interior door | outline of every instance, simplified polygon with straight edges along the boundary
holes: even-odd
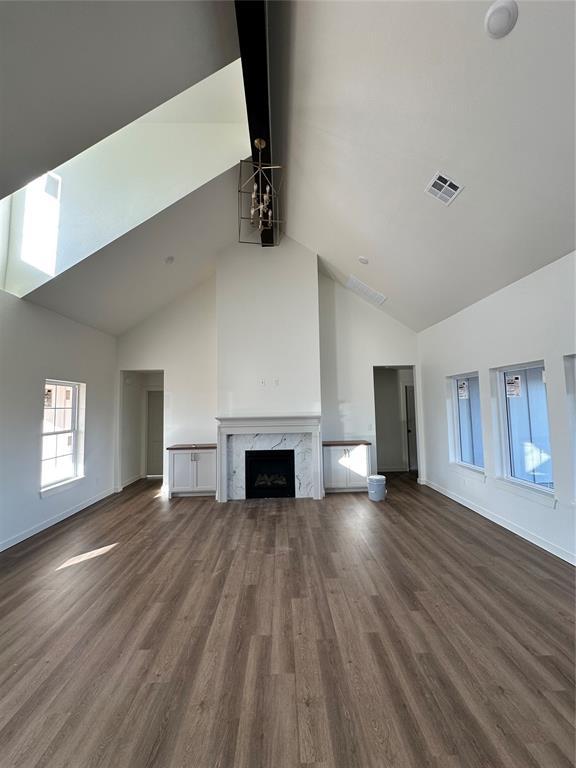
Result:
[[[163,391],[148,391],[147,406],[147,449],[146,474],[161,476],[163,473]]]
[[[408,443],[408,462],[410,471],[416,471],[418,467],[416,427],[415,402],[414,385],[406,385],[405,389],[406,401],[407,445]]]

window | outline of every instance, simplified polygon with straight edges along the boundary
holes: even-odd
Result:
[[[44,397],[44,408],[42,438],[42,460],[41,485],[43,489],[75,478],[83,475],[83,416],[84,384],[47,380],[45,384]]]
[[[543,364],[500,371],[501,379],[500,386],[505,408],[507,447],[506,453],[508,476],[515,479],[544,488],[553,489],[552,464],[549,431],[545,373]]]
[[[572,460],[572,467],[576,467],[576,355],[568,355],[564,357],[564,364],[566,388],[568,400],[568,426],[571,443],[570,445]],[[576,499],[576,473],[573,473],[573,498]]]
[[[461,463],[484,469],[484,461],[480,403],[479,380],[478,375],[455,376],[454,393],[456,408],[456,460]]]
[[[53,173],[48,173],[29,183],[25,188],[25,195],[20,254],[21,260],[47,275],[54,276],[56,271],[60,215],[61,178]]]

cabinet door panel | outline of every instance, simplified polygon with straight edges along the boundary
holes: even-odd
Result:
[[[330,446],[323,449],[324,467],[324,483],[325,487],[330,489],[339,488],[346,488],[348,484],[348,456],[345,448],[337,446]]]
[[[216,451],[211,450],[194,454],[196,467],[196,485],[195,490],[201,491],[208,490],[215,490],[216,486]]]
[[[172,491],[190,491],[194,490],[194,465],[191,452],[172,452]]]
[[[367,477],[369,473],[369,447],[364,445],[351,446],[348,451],[348,457],[347,461],[348,471],[348,487],[353,488],[363,488],[367,487]]]

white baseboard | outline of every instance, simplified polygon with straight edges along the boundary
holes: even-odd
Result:
[[[126,488],[130,485],[145,477],[145,475],[139,474],[138,474],[127,480],[122,482],[121,486],[119,490],[122,490]]]
[[[516,524],[511,522],[497,514],[431,481],[427,481],[423,483],[438,492],[486,518],[532,543],[564,560],[572,565],[576,565],[576,555]]]
[[[368,489],[367,486],[354,486],[356,487],[338,488],[325,488],[325,494],[342,493],[355,493],[362,492],[367,493]]]
[[[214,490],[194,491],[172,492],[172,498],[185,497],[215,497],[216,493],[215,488]],[[163,494],[165,491],[164,486],[162,486],[161,491]]]
[[[0,542],[0,552],[5,550],[38,533],[73,515],[113,494],[114,489],[109,489],[70,508],[50,518],[46,519],[34,526],[10,538]]]

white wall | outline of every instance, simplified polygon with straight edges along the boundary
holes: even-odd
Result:
[[[124,487],[142,477],[143,413],[144,374],[135,372],[123,372],[122,376],[120,410],[120,444],[119,448],[121,459],[121,485]]]
[[[118,338],[118,371],[164,370],[164,445],[189,442],[216,442],[216,318],[215,279],[203,284]],[[165,451],[164,476],[168,478],[167,455]]]
[[[0,549],[6,548],[81,509],[113,491],[114,410],[116,357],[116,342],[113,337],[82,325],[0,291]],[[62,379],[86,383],[85,477],[60,491],[40,498],[41,443],[44,380],[48,378]]]
[[[319,350],[318,285],[317,257],[311,251],[285,237],[278,248],[262,248],[237,244],[220,256],[217,272],[218,366],[218,415],[288,415],[320,413],[321,402]]]
[[[575,560],[575,487],[572,440],[564,361],[564,356],[575,353],[575,259],[572,253],[419,334],[420,375],[422,384],[420,395],[424,424],[426,467],[423,479],[431,486],[567,560]],[[497,479],[499,431],[494,419],[489,370],[493,368],[541,360],[545,361],[556,505],[544,504],[531,491],[516,492],[514,487]],[[450,463],[448,447],[449,434],[446,377],[479,370],[486,478]]]
[[[416,333],[393,319],[383,311],[374,307],[324,274],[319,274],[320,315],[320,350],[322,381],[322,427],[324,439],[366,439],[372,442],[372,469],[376,471],[376,450],[374,384],[373,366],[416,365]]]
[[[122,428],[113,404],[120,401],[122,371],[165,371],[165,443],[216,441],[216,416],[221,413],[298,413],[322,409],[323,439],[364,438],[375,444],[374,366],[414,366],[418,347],[419,362],[416,371],[420,480],[567,560],[575,560],[575,508],[574,445],[568,425],[574,417],[574,397],[567,398],[566,356],[576,353],[574,308],[575,262],[573,253],[417,335],[323,274],[318,276],[315,255],[287,239],[281,248],[269,250],[235,246],[222,256],[216,276],[117,339],[0,292],[0,547],[7,547],[101,498],[128,478],[138,462],[114,465],[114,438]],[[497,435],[493,421],[489,369],[543,359],[546,365],[556,504],[543,504],[527,490],[521,495],[495,477]],[[63,492],[39,497],[42,385],[50,376],[87,383],[86,477]],[[486,477],[450,463],[446,377],[477,370],[480,374]]]

